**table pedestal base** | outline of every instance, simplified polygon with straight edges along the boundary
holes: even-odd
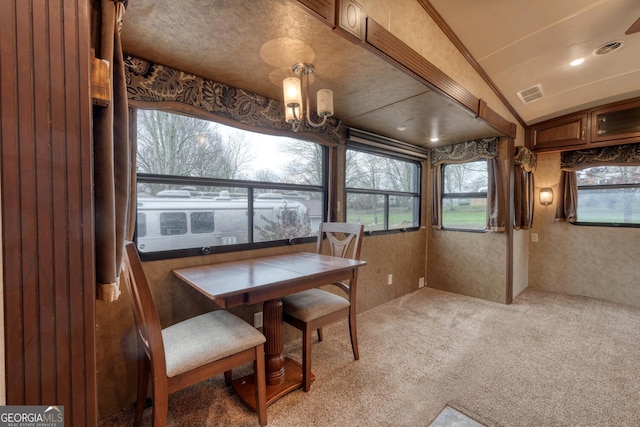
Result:
[[[288,393],[302,387],[302,367],[300,363],[289,358],[285,358],[285,377],[283,383],[275,385],[271,385],[267,384],[266,389],[266,396],[267,406]],[[257,407],[256,400],[255,378],[253,374],[232,381],[232,386],[241,399],[250,407],[255,411]],[[316,378],[312,373],[311,379],[312,381]]]

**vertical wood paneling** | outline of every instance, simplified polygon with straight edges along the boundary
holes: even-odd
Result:
[[[46,2],[29,0],[0,0],[0,83],[1,141],[3,270],[5,317],[7,404],[52,404],[65,405],[66,426],[89,426],[97,424],[97,398],[95,372],[95,304],[91,154],[91,105],[89,89],[89,3],[85,0],[50,0]]]
[[[66,237],[67,232],[66,228],[56,228],[53,232],[53,255],[55,290],[55,295],[64,295],[69,292],[65,288],[70,279],[67,262],[68,255]],[[58,59],[57,64],[52,64],[50,72],[51,96],[51,122],[61,124],[65,122],[65,79],[64,70]],[[66,155],[66,132],[62,131],[53,134],[51,140],[51,155],[53,160],[52,176],[66,176],[67,162],[63,160]],[[67,194],[60,189],[57,194],[52,195],[52,214],[54,223],[64,223],[66,219]],[[69,298],[56,298],[55,302],[54,313],[60,329],[69,328],[68,320],[69,314]],[[51,52],[59,52],[64,55],[63,33],[55,26],[49,26],[49,48]],[[62,368],[57,369],[57,374],[61,377],[68,377],[71,364],[70,351],[59,351],[57,355],[57,365]],[[51,22],[60,22],[62,18],[62,9],[61,0],[49,0],[49,18]],[[61,396],[70,396],[71,390],[71,385],[69,381],[57,381],[56,395]],[[70,348],[70,339],[68,335],[56,337],[59,348]]]
[[[2,164],[2,184],[3,258],[3,278],[5,313],[5,352],[7,403],[11,401],[8,395],[10,390],[13,396],[23,399],[25,383],[24,374],[25,361],[23,357],[24,350],[22,302],[22,287],[12,280],[20,280],[22,267],[21,255],[9,261],[5,254],[11,252],[20,253],[22,249],[19,238],[20,222],[19,208],[20,202],[18,186],[19,180],[17,164],[19,160],[17,122],[18,124],[17,44],[16,3],[10,0],[0,0],[0,8],[3,12],[0,16],[0,117],[2,124],[0,131],[2,150],[0,160]],[[9,168],[4,165],[14,165]]]
[[[52,200],[51,139],[40,129],[47,129],[50,118],[50,105],[47,101],[50,96],[39,100],[37,94],[48,94],[51,83],[49,77],[50,73],[49,60],[48,35],[46,31],[32,31],[34,67],[33,71],[34,93],[34,122],[38,137],[35,143],[35,154],[36,202],[40,206],[37,210],[37,218],[38,240],[33,246],[37,249],[38,277],[39,282],[37,303],[40,343],[41,347],[39,369],[33,369],[35,375],[39,375],[41,383],[55,385],[57,381],[57,373],[55,367],[55,319],[52,307],[55,300],[53,281],[52,239],[53,223],[51,214],[40,207],[50,205]],[[32,28],[44,29],[48,28],[47,5],[36,1],[33,5],[33,19]],[[55,401],[56,397],[54,388],[43,388],[35,402]]]

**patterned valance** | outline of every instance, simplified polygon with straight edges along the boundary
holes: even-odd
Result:
[[[515,164],[521,166],[521,168],[527,172],[535,172],[537,165],[537,155],[531,150],[523,146],[515,147],[515,154],[514,158]]]
[[[246,91],[131,56],[125,56],[125,65],[128,100],[147,103],[160,102],[179,104],[210,114],[243,123],[252,127],[258,127],[288,132],[292,132],[291,127],[284,119],[284,107],[281,102]],[[344,138],[340,120],[332,116],[324,126],[307,130],[318,135],[325,141],[336,144],[342,142]]]
[[[603,165],[640,165],[640,143],[630,144],[589,149],[572,151],[565,152],[561,153],[561,169],[565,171],[574,171],[594,166]]]
[[[438,147],[431,149],[431,162],[432,166],[443,163],[458,163],[467,162],[479,159],[488,159],[498,157],[498,137],[491,137],[472,141],[468,141],[456,144]]]

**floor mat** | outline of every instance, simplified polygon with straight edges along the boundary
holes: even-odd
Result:
[[[436,418],[428,427],[485,427],[485,426],[453,408],[446,406],[445,407]]]

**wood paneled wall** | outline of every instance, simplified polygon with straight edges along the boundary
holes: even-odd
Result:
[[[89,90],[89,2],[85,0],[0,0],[0,124],[2,248],[5,322],[6,392],[8,405],[64,405],[66,426],[96,426],[95,304],[91,154],[91,102]]]

